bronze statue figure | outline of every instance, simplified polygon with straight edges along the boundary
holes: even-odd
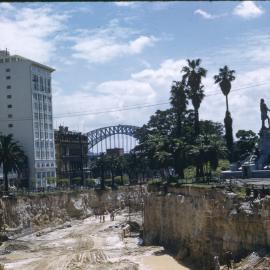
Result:
[[[265,125],[265,121],[267,118],[268,122],[268,128],[270,128],[270,120],[267,114],[268,111],[270,111],[264,101],[264,99],[261,99],[260,102],[261,117],[262,123],[262,129],[266,128]]]

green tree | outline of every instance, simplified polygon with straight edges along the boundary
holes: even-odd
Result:
[[[224,136],[224,125],[218,122],[214,122],[210,120],[201,120],[200,123],[201,134],[215,135],[221,138],[222,137]]]
[[[176,115],[176,134],[178,137],[182,136],[182,128],[183,122],[187,108],[188,103],[187,98],[187,94],[185,90],[185,86],[184,82],[174,81],[171,88],[171,93],[170,102],[172,106],[172,110]]]
[[[170,165],[172,167],[172,154],[170,151],[170,147],[171,139],[173,135],[175,127],[175,115],[171,109],[163,111],[158,110],[152,117],[151,115],[149,122],[137,131],[136,137],[140,143],[135,149],[141,164],[140,171],[145,173],[146,169],[145,163],[153,170],[159,170],[161,175],[165,178],[168,173]]]
[[[0,165],[2,165],[3,169],[5,191],[8,192],[8,173],[15,171],[19,175],[26,167],[27,162],[27,158],[22,149],[19,145],[18,142],[14,141],[13,137],[10,133],[10,135],[0,135]]]
[[[227,147],[229,151],[229,160],[232,161],[234,160],[233,147],[233,134],[232,123],[233,121],[231,115],[229,111],[228,98],[231,88],[231,83],[234,79],[235,81],[235,75],[234,77],[235,72],[234,70],[230,70],[226,65],[224,67],[219,69],[219,74],[214,76],[215,83],[218,83],[220,87],[223,94],[225,95],[226,99],[226,112],[224,120],[225,128],[225,137],[227,145]]]
[[[109,171],[110,169],[111,177],[111,187],[114,188],[115,186],[115,177],[118,171],[119,173],[121,165],[122,164],[120,164],[122,160],[121,160],[119,155],[113,154],[108,154],[106,155],[105,155],[107,160]]]
[[[187,94],[189,99],[191,99],[192,104],[194,108],[195,118],[194,127],[196,136],[200,133],[199,129],[199,109],[202,101],[205,95],[204,94],[203,86],[201,82],[203,77],[206,77],[207,72],[208,71],[200,66],[201,62],[201,59],[199,59],[191,60],[187,59],[188,65],[183,67],[182,72],[184,73],[183,78],[183,83],[184,81],[187,88]]]
[[[101,189],[105,189],[105,174],[108,169],[109,169],[108,160],[107,156],[103,153],[100,155],[101,156],[97,158],[96,162],[96,166],[100,173],[101,181],[100,180]]]
[[[224,143],[224,139],[220,136],[218,136],[215,134],[206,134],[202,135],[199,135],[196,140],[194,145],[192,145],[192,149],[191,149],[189,158],[194,161],[195,165],[200,164],[199,168],[203,169],[200,173],[201,177],[205,178],[205,176],[211,177],[212,171],[216,170],[218,166],[219,159],[224,157],[226,155],[226,151],[227,149]]]
[[[235,154],[237,159],[243,159],[252,152],[255,148],[255,147],[259,140],[258,136],[251,130],[238,130],[236,134],[236,138],[238,139],[235,144],[236,146]]]

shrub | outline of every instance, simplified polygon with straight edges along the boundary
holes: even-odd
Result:
[[[154,178],[156,179],[152,179],[147,182],[148,185],[161,185],[162,184],[162,180],[159,178]]]
[[[95,179],[91,178],[89,178],[85,180],[85,182],[86,186],[93,187],[97,184],[96,183]]]
[[[121,180],[121,176],[116,176],[115,179],[115,183],[118,185],[124,185],[129,183],[129,179],[128,175],[123,175],[123,181]]]
[[[81,177],[74,177],[74,179],[73,177],[71,181],[73,185],[81,185],[82,179],[81,181]]]
[[[178,183],[178,177],[174,176],[169,176],[168,179],[168,183]]]
[[[53,184],[57,182],[57,181],[56,177],[48,177],[47,182],[49,184]]]
[[[108,178],[104,180],[105,184],[105,185],[110,186],[112,182],[111,178]]]
[[[70,182],[71,181],[67,178],[59,178],[61,179],[56,179],[57,186],[64,187],[68,186]]]

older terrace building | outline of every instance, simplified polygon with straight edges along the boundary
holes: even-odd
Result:
[[[0,131],[4,134],[13,134],[15,139],[22,145],[24,151],[28,158],[29,174],[29,185],[37,187],[46,187],[48,177],[55,177],[56,171],[53,123],[52,103],[51,82],[51,74],[55,69],[36,62],[18,55],[10,55],[8,51],[0,51]]]
[[[70,183],[72,183],[72,179],[77,178],[81,178],[81,184],[84,184],[84,181],[88,174],[88,139],[87,135],[81,134],[83,133],[73,131],[69,131],[67,127],[60,126],[59,129],[54,131],[56,152],[57,172],[57,178],[66,178],[70,179]]]

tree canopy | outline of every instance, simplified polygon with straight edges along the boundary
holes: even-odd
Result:
[[[5,185],[5,191],[8,191],[9,182],[8,181],[8,174],[11,172],[16,172],[18,175],[26,168],[27,164],[27,158],[22,149],[19,145],[18,142],[14,141],[13,136],[11,135],[0,135],[0,164],[3,168],[4,183]]]

